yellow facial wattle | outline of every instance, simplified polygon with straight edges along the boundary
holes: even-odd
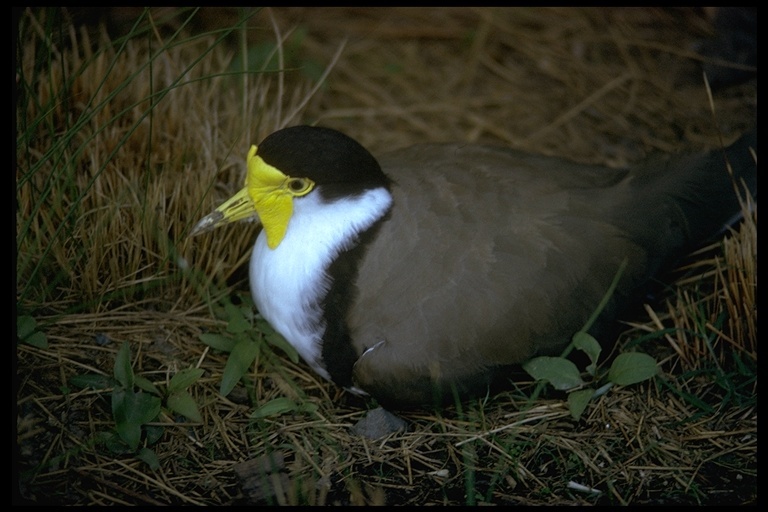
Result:
[[[295,178],[288,176],[276,168],[266,163],[257,153],[257,145],[250,148],[247,158],[247,172],[245,187],[221,205],[213,212],[201,220],[193,229],[189,236],[193,236],[208,231],[225,224],[258,216],[266,234],[268,247],[275,249],[283,239],[293,212],[293,198],[307,195],[316,184],[308,178]]]

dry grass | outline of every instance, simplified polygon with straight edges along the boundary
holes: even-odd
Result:
[[[142,10],[108,9],[110,26],[72,26],[49,9],[23,12],[18,52],[17,165],[17,314],[32,314],[48,337],[48,348],[16,345],[17,495],[38,503],[75,504],[445,504],[741,504],[757,500],[756,321],[756,206],[735,233],[690,260],[669,289],[629,320],[616,349],[639,346],[662,360],[663,374],[652,382],[611,391],[590,405],[580,421],[571,419],[561,394],[551,393],[530,402],[532,383],[521,381],[516,389],[441,411],[404,413],[409,430],[374,442],[351,434],[350,427],[365,414],[366,404],[317,379],[309,370],[265,344],[246,381],[225,398],[217,390],[227,358],[199,341],[198,334],[225,330],[219,304],[246,292],[243,270],[255,229],[238,225],[191,241],[184,236],[194,222],[240,185],[246,148],[281,125],[315,121],[351,133],[374,152],[424,141],[489,142],[612,165],[636,160],[648,152],[709,147],[734,138],[753,123],[757,95],[754,83],[717,92],[711,104],[697,74],[691,43],[711,31],[709,21],[694,10],[626,9],[317,9],[154,11],[137,26]],[[109,390],[78,389],[69,384],[75,374],[110,375],[121,342],[129,341],[136,373],[161,384],[188,366],[206,370],[191,390],[204,420],[196,424],[163,412],[163,437],[153,446],[161,465],[154,471],[131,454],[115,455],[96,439],[113,427]],[[254,408],[280,396],[316,406],[314,411],[249,420]],[[274,49],[289,72],[241,73],[244,62]],[[244,487],[237,475],[248,473],[247,460],[263,478]]]

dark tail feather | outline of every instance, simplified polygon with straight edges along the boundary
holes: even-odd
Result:
[[[687,227],[682,249],[688,250],[719,235],[743,215],[745,202],[756,198],[756,128],[744,135],[730,146],[724,149],[715,149],[701,155],[690,157],[675,158],[670,162],[683,168],[677,170],[669,178],[678,183],[670,183],[668,189],[671,197],[682,211]]]
[[[705,244],[721,234],[742,215],[748,196],[756,197],[756,162],[753,152],[756,147],[756,129],[745,134],[728,148],[711,150],[707,152],[682,154],[649,160],[635,170],[632,180],[634,196],[631,205],[623,205],[624,211],[619,213],[623,225],[640,246],[647,248],[659,260],[648,264],[653,269],[670,264],[691,251]],[[643,212],[644,220],[639,223],[635,217],[638,212]]]
[[[756,128],[753,128],[725,150],[726,159],[733,171],[736,182],[745,186],[753,198],[757,198],[756,160],[757,144],[756,146],[757,133]]]

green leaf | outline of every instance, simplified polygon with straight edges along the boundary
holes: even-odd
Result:
[[[568,394],[568,404],[571,415],[575,420],[579,419],[586,408],[594,393],[594,389],[584,389],[580,390],[576,390]]]
[[[136,455],[136,457],[146,463],[153,470],[159,470],[161,466],[158,458],[154,450],[146,447],[142,447]]]
[[[230,355],[224,370],[220,389],[220,393],[225,396],[229,394],[246,372],[255,359],[259,351],[259,347],[257,343],[249,340],[244,340],[237,343]]]
[[[145,425],[144,430],[146,434],[146,441],[148,445],[152,445],[159,441],[164,431],[164,427],[157,425]]]
[[[198,336],[201,341],[212,348],[228,353],[231,352],[237,343],[237,341],[221,334],[205,333]]]
[[[264,404],[255,410],[250,416],[251,419],[256,419],[280,415],[288,413],[313,413],[317,411],[318,405],[311,402],[298,403],[286,397],[281,397],[272,400]]]
[[[277,333],[272,326],[263,318],[259,317],[256,322],[256,327],[259,331],[265,335]]]
[[[17,317],[17,338],[22,341],[35,331],[37,324],[36,320],[31,316],[25,315]]]
[[[118,352],[115,360],[114,371],[115,378],[125,389],[132,389],[134,385],[134,376],[131,365],[130,356],[130,347],[128,342],[124,342]]]
[[[273,332],[269,334],[265,334],[265,338],[269,344],[276,347],[285,353],[293,363],[298,363],[299,359],[298,353],[294,347],[289,343],[279,334],[274,332]]]
[[[544,356],[534,358],[530,360],[523,365],[523,369],[531,375],[534,379],[548,381],[555,389],[562,390],[567,390],[584,384],[581,378],[578,370],[574,363],[565,358]]]
[[[144,377],[135,374],[134,379],[134,384],[141,389],[152,393],[159,396],[161,394],[157,387],[150,381]]]
[[[141,423],[130,420],[131,408],[131,398],[135,393],[132,391],[127,391],[123,388],[114,388],[112,395],[112,409],[113,415],[116,425],[116,429],[120,438],[128,447],[132,451],[136,450],[140,441],[141,431]]]
[[[297,407],[297,412],[308,413],[315,413],[319,408],[320,407],[316,404],[311,402],[307,402],[300,404],[298,408]]]
[[[230,303],[225,304],[225,309],[228,319],[227,331],[234,334],[244,332],[252,328],[251,324],[248,321],[240,308]]]
[[[203,419],[193,398],[187,391],[179,391],[168,396],[167,406],[175,412],[184,416],[194,422],[202,422]]]
[[[17,318],[17,339],[22,342],[42,349],[48,349],[47,337],[44,333],[36,330],[37,326],[37,321],[31,316],[23,315],[18,317]]]
[[[133,452],[137,449],[141,438],[141,426],[145,423],[152,421],[157,417],[161,409],[160,398],[140,391],[136,392],[119,387],[113,390],[112,397],[112,409],[117,431],[121,438]]]
[[[265,340],[271,345],[281,350],[296,364],[299,360],[298,353],[292,345],[286,341],[284,337],[278,333],[274,329],[267,321],[262,318],[259,318],[256,323],[256,328],[262,335]]]
[[[106,447],[111,453],[119,455],[127,454],[131,453],[135,453],[135,450],[132,450],[118,434],[111,434],[105,439],[104,443]]]
[[[97,374],[88,374],[86,375],[75,375],[69,379],[69,384],[76,387],[84,389],[86,388],[101,389],[106,389],[114,386],[115,382],[111,377]]]
[[[41,349],[47,349],[48,347],[47,336],[42,332],[37,331],[33,333],[29,336],[24,339],[23,342]]]
[[[654,358],[646,354],[640,353],[621,353],[614,361],[608,373],[608,379],[613,382],[620,385],[629,385],[650,379],[658,374],[658,365]]]
[[[297,410],[297,404],[292,400],[286,397],[279,397],[266,403],[254,410],[250,417],[250,418],[254,419],[281,415],[289,412],[293,412]]]
[[[204,370],[197,368],[189,368],[180,371],[171,378],[168,389],[170,393],[181,391],[186,389],[193,384],[204,374]]]
[[[601,347],[595,338],[588,333],[583,331],[579,331],[574,335],[572,340],[575,348],[579,349],[587,354],[591,362],[586,369],[589,374],[595,376],[596,367],[601,351]]]

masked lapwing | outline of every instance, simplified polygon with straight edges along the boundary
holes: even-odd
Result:
[[[370,395],[387,406],[430,404],[482,391],[533,356],[559,353],[594,312],[624,260],[628,263],[598,326],[606,322],[662,268],[721,231],[742,211],[737,192],[743,182],[752,193],[756,182],[754,131],[724,150],[654,158],[623,169],[587,165],[495,147],[465,144],[427,144],[394,151],[376,158],[352,138],[329,128],[299,126],[278,130],[248,152],[245,187],[195,226],[195,235],[237,220],[258,218],[264,227],[256,239],[250,262],[250,286],[258,311],[319,375],[355,393]],[[736,175],[729,176],[727,161]]]

